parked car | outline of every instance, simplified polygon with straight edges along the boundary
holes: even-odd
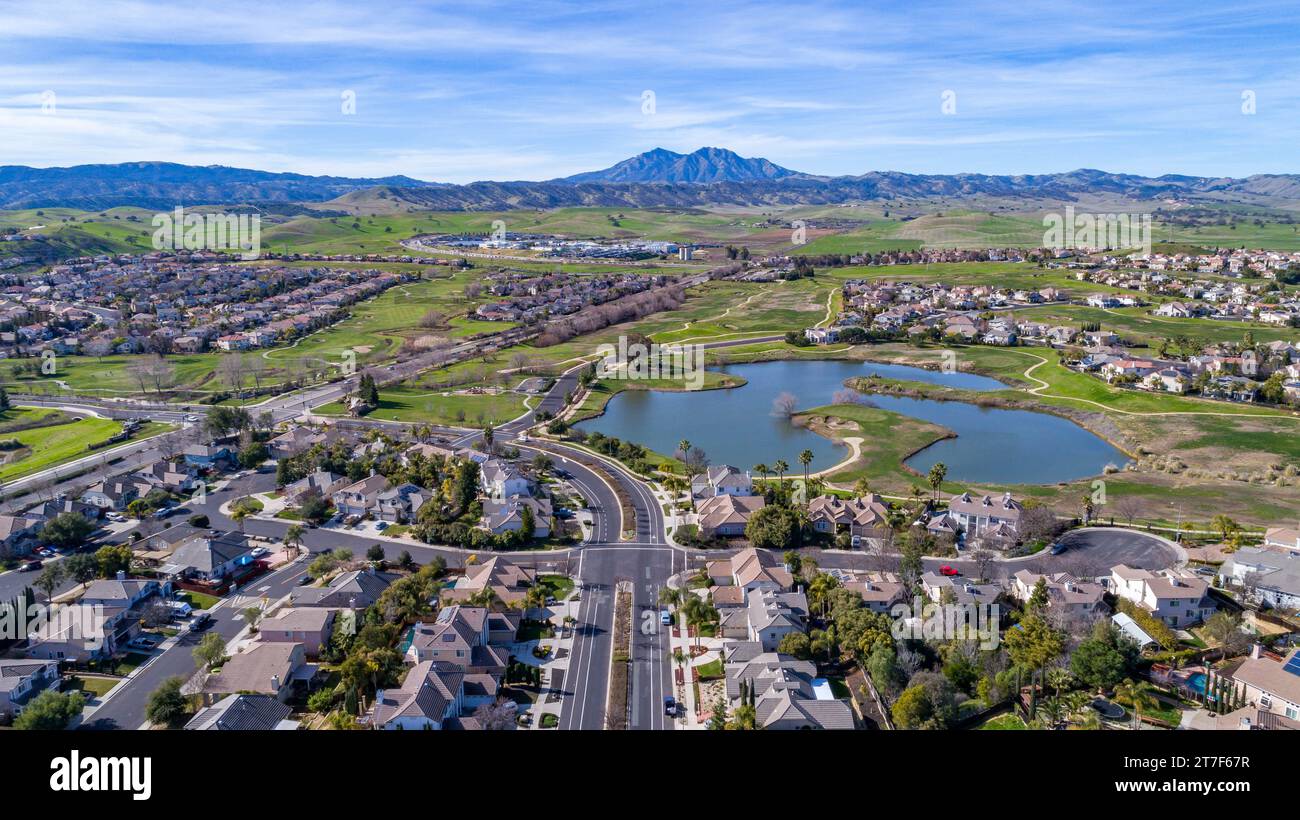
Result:
[[[942,565],[939,570],[940,574],[947,577],[954,577],[960,574],[958,570],[949,565]]]
[[[666,625],[672,625],[672,617],[671,613],[667,610],[663,610],[660,614],[660,618],[661,624]]]
[[[258,547],[251,550],[250,555],[253,558],[260,558],[269,554],[270,550],[265,547]]]
[[[378,521],[375,526],[376,530],[380,532],[388,528],[390,522],[384,521]]]
[[[159,641],[150,636],[144,635],[139,635],[128,642],[127,646],[131,649],[144,652],[151,651],[158,645]]]
[[[43,562],[39,560],[31,560],[22,564],[19,569],[23,572],[27,572],[37,570],[43,568]]]
[[[665,696],[664,701],[664,711],[666,716],[671,717],[676,717],[677,709],[677,703],[673,696]]]

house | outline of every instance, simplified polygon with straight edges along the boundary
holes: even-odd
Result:
[[[322,649],[328,646],[335,620],[335,611],[327,608],[317,607],[281,609],[274,618],[265,619],[258,624],[258,639],[262,641],[296,643],[302,644],[307,657],[318,657]]]
[[[288,719],[292,709],[274,696],[263,694],[232,694],[207,707],[200,709],[183,728],[187,730],[265,731],[276,730],[297,730],[299,722]]]
[[[1105,589],[1095,582],[1082,581],[1065,572],[1042,575],[1023,569],[1013,574],[1011,582],[1011,592],[1020,601],[1028,603],[1038,584],[1042,580],[1047,596],[1047,607],[1070,618],[1086,619],[1103,615],[1108,611],[1104,601]]]
[[[1283,527],[1274,527],[1266,530],[1264,541],[1264,546],[1277,549],[1284,549],[1300,551],[1300,529]]]
[[[736,586],[748,592],[757,589],[769,589],[779,591],[789,590],[793,585],[793,577],[787,567],[768,552],[751,547],[740,551],[728,558],[706,563],[706,572],[716,586]]]
[[[183,460],[159,460],[133,473],[132,477],[154,488],[173,493],[184,493],[192,491],[203,483],[197,476],[197,467]]]
[[[330,498],[339,514],[345,516],[364,516],[376,505],[378,495],[388,487],[388,480],[382,475],[376,473],[333,491]]]
[[[549,499],[537,499],[526,496],[509,496],[503,500],[487,500],[482,503],[482,517],[479,525],[495,534],[520,531],[524,524],[524,509],[531,509],[533,520],[533,538],[548,538],[551,531],[552,506]]]
[[[0,552],[9,555],[16,555],[23,554],[36,543],[39,534],[44,524],[43,520],[36,517],[5,515],[0,515]]]
[[[499,500],[515,496],[527,496],[531,494],[531,483],[510,463],[496,459],[490,459],[480,466],[480,480],[482,489],[489,497]]]
[[[814,344],[832,344],[838,341],[839,337],[839,328],[833,327],[827,327],[823,328],[809,328],[804,331],[805,339]]]
[[[290,605],[296,608],[305,606],[363,610],[374,604],[396,577],[390,574],[378,572],[372,566],[365,569],[347,572],[337,575],[326,587],[304,586],[295,587],[290,593]]]
[[[215,700],[217,695],[244,694],[264,694],[285,702],[289,698],[296,683],[309,681],[315,675],[316,667],[307,663],[303,644],[257,641],[249,648],[232,656],[217,672],[209,675],[201,690],[206,700]]]
[[[992,536],[1005,537],[1008,529],[1014,538],[1018,534],[1023,508],[1007,491],[1000,500],[995,501],[987,494],[974,499],[968,491],[949,499],[947,515],[965,534],[968,539]]]
[[[414,520],[417,512],[432,495],[430,491],[412,483],[406,482],[381,492],[376,497],[376,514],[379,519],[394,523],[406,523]]]
[[[1245,659],[1229,676],[1244,687],[1247,701],[1261,710],[1282,716],[1293,721],[1300,720],[1300,649],[1294,649],[1283,659],[1263,653],[1256,644],[1249,658]]]
[[[276,459],[287,458],[310,449],[313,445],[326,442],[330,436],[326,433],[307,426],[298,425],[292,427],[285,432],[271,438],[267,443],[268,449],[272,457]]]
[[[783,592],[767,589],[755,589],[747,593],[744,611],[746,618],[746,633],[743,639],[759,643],[764,651],[775,652],[784,637],[793,632],[802,632],[808,613],[808,602],[803,592]]]
[[[433,623],[417,622],[412,629],[410,643],[406,653],[407,661],[414,663],[433,661],[450,664],[468,673],[486,675],[499,682],[509,660],[509,645],[513,640],[519,622],[516,614],[493,612],[485,608],[455,604],[442,609]]]
[[[1268,548],[1242,547],[1227,557],[1219,572],[1224,584],[1245,591],[1250,599],[1284,610],[1300,610],[1300,553]]]
[[[745,496],[724,494],[710,497],[698,503],[696,509],[697,528],[703,537],[723,536],[739,536],[744,534],[746,525],[753,513],[765,506],[765,499],[760,496]]]
[[[88,586],[78,602],[85,605],[98,605],[126,610],[133,609],[148,598],[170,590],[169,584],[152,579],[127,579],[120,572],[118,578],[96,580]]]
[[[935,603],[955,603],[961,605],[992,605],[1003,591],[998,584],[980,584],[966,578],[945,576],[928,570],[921,576],[921,584],[924,592]]]
[[[889,509],[883,498],[873,493],[859,498],[844,500],[832,495],[823,495],[812,500],[808,506],[809,521],[818,532],[833,534],[846,531],[855,539],[868,539],[875,545],[884,543],[892,530],[888,523]]]
[[[764,652],[755,644],[739,644],[732,649],[725,664],[726,696],[733,709],[741,705],[742,685],[752,693],[758,727],[766,730],[831,729],[849,730],[855,728],[852,709],[845,701],[835,698],[827,691],[819,691],[814,685],[817,667],[814,663],[773,652]]]
[[[332,498],[333,493],[337,490],[352,483],[347,477],[328,471],[317,471],[285,486],[283,495],[286,505],[300,505],[309,494],[316,494],[324,498]]]
[[[452,719],[460,715],[465,708],[464,671],[453,664],[425,660],[412,667],[399,687],[395,689],[381,689],[377,691],[369,720],[371,727],[383,730],[440,730]]]
[[[139,631],[139,619],[129,617],[126,609],[76,604],[58,607],[29,634],[25,654],[28,658],[67,661],[79,664],[111,658],[119,647],[131,639]]]
[[[1110,586],[1114,594],[1137,605],[1174,628],[1182,628],[1202,621],[1216,609],[1208,593],[1209,583],[1189,570],[1168,569],[1156,571],[1132,568],[1121,564],[1111,568]]]
[[[237,570],[252,564],[255,560],[252,554],[253,547],[244,535],[234,532],[206,532],[191,537],[180,543],[161,570],[167,575],[187,577],[205,581],[213,581],[224,578]]]
[[[57,690],[60,684],[59,660],[31,659],[0,659],[0,716],[10,719],[19,713],[30,700],[43,691],[52,688]]]
[[[220,468],[233,465],[236,459],[234,453],[227,447],[223,445],[209,445],[196,443],[188,446],[182,451],[182,456],[185,462],[201,469]]]
[[[491,589],[497,599],[508,605],[525,598],[529,589],[536,583],[536,571],[532,568],[521,567],[499,556],[482,563],[468,566],[453,588],[444,592],[444,598],[455,602],[464,601],[486,589]]]
[[[138,486],[134,482],[118,480],[107,480],[94,483],[84,491],[80,500],[101,510],[124,511],[130,503],[138,498]]]
[[[694,498],[708,498],[725,495],[749,496],[753,494],[753,486],[750,474],[729,465],[710,466],[705,472],[698,474],[692,478],[692,493]]]
[[[869,572],[858,574],[846,574],[841,577],[842,587],[858,594],[862,599],[866,608],[878,613],[888,613],[894,604],[905,599],[909,593],[897,574],[885,572]],[[831,570],[832,574],[836,574],[837,570]]]

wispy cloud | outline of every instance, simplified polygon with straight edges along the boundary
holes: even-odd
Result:
[[[0,50],[0,121],[8,163],[51,165],[148,159],[367,176],[402,174],[446,181],[554,177],[612,162],[658,145],[681,151],[715,144],[815,173],[858,173],[883,168],[920,172],[1041,172],[1087,166],[1134,172],[1239,175],[1290,170],[1300,113],[1300,59],[1293,48],[1300,12],[1291,2],[1133,4],[1104,0],[1081,14],[1073,4],[945,0],[919,7],[876,8],[850,1],[812,4],[744,2],[646,4],[627,0],[452,3],[389,2],[382,11],[346,2],[182,4],[139,0],[64,0],[56,16],[41,1],[0,1]],[[56,93],[56,113],[40,111],[45,90]],[[1256,114],[1240,111],[1244,91],[1254,94]],[[354,94],[355,114],[342,109],[343,92]],[[647,113],[641,95],[652,90],[656,105]],[[940,107],[951,91],[951,114]]]

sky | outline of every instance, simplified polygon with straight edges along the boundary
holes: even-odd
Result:
[[[917,173],[1052,173],[1084,168],[1149,175],[1240,176],[1300,172],[1300,4],[1289,2],[926,2],[554,2],[287,2],[157,3],[138,0],[0,0],[0,165],[62,166],[89,163],[159,161],[365,177],[398,175],[443,182],[552,178],[604,167],[656,146],[682,152],[715,145],[803,172],[833,175],[889,170]]]

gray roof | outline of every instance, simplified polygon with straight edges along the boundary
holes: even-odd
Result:
[[[169,564],[182,568],[190,568],[209,573],[215,568],[250,552],[253,548],[246,537],[238,533],[230,532],[197,535],[185,541],[179,545],[169,560]]]
[[[286,720],[291,712],[290,707],[270,695],[233,694],[200,711],[183,727],[188,730],[227,730],[244,731],[273,730],[279,728],[282,721]]]
[[[394,581],[394,575],[366,569],[344,573],[333,579],[327,587],[297,587],[291,591],[291,602],[293,606],[343,607],[361,609],[367,607],[376,602],[381,594]]]

